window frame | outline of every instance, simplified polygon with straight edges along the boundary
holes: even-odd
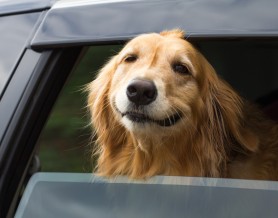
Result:
[[[39,59],[25,58],[28,54],[36,52],[29,50],[26,51],[5,93],[6,100],[1,101],[1,105],[8,105],[8,97],[15,93],[14,88],[18,86],[22,81],[19,75],[25,72],[28,81],[22,89],[16,91],[20,95],[12,102],[16,102],[15,110],[9,120],[2,138],[0,150],[0,167],[1,171],[0,184],[0,207],[1,215],[13,214],[14,208],[17,203],[21,189],[26,181],[31,175],[28,174],[28,170],[32,162],[32,158],[34,154],[36,142],[42,128],[54,103],[68,76],[74,67],[77,60],[82,51],[82,47],[72,47],[61,49],[56,49],[40,52]]]

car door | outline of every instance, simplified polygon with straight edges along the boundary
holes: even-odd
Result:
[[[187,33],[186,38],[202,51],[215,67],[218,72],[246,97],[252,100],[267,96],[276,91],[278,86],[276,58],[277,54],[278,32],[276,8],[277,4],[274,0],[267,4],[261,3],[257,0],[247,4],[241,4],[233,2],[217,3],[216,1],[209,3],[202,1],[195,2],[189,1],[144,0],[136,1],[67,1],[63,0],[52,5],[48,2],[40,6],[9,8],[8,6],[17,7],[12,4],[7,4],[5,12],[1,12],[1,21],[0,25],[2,32],[12,32],[19,41],[7,35],[2,35],[4,43],[0,45],[1,51],[1,63],[8,62],[5,58],[10,57],[11,61],[2,72],[0,88],[1,95],[0,110],[1,119],[0,126],[0,216],[12,216],[25,183],[30,177],[29,168],[32,164],[38,138],[53,105],[66,80],[88,47],[111,45],[121,45],[134,36],[148,32],[157,32],[178,27],[185,29]],[[11,47],[18,45],[13,55],[7,53],[12,51]],[[263,103],[269,102],[269,98],[264,98]],[[255,12],[260,8],[260,16]],[[17,31],[22,28],[22,32]],[[250,74],[252,79],[250,83]]]

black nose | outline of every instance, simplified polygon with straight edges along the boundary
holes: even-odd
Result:
[[[134,103],[138,106],[141,105],[147,105],[154,101],[156,99],[157,95],[157,91],[156,87],[152,81],[143,79],[135,79],[131,81],[127,88],[126,93],[129,100]]]

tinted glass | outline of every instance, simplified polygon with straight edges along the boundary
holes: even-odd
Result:
[[[108,181],[94,176],[90,174],[44,174],[36,174],[31,180],[26,190],[15,217],[18,218],[31,218],[35,217],[46,218],[50,217],[83,218],[91,217],[104,218],[112,217],[117,218],[135,218],[140,217],[159,218],[180,217],[201,218],[205,217],[210,218],[218,218],[229,217],[246,218],[277,217],[278,213],[277,201],[278,199],[278,186],[277,182],[220,179],[206,178],[174,177],[155,177],[148,181],[140,181],[134,182],[130,181],[125,178],[119,178],[113,181]]]
[[[0,33],[1,31],[0,38],[0,96],[2,96],[4,90],[6,85],[9,80],[16,65],[23,52],[26,45],[28,41],[28,39],[32,32],[32,29],[39,16],[39,13],[33,13],[31,14],[26,14],[10,16],[5,17],[1,17],[0,26]]]

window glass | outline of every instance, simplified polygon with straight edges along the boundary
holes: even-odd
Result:
[[[32,29],[39,16],[39,13],[31,13],[29,14],[25,14],[1,17],[0,28],[0,33],[1,31],[0,38],[0,96],[2,96],[4,90],[7,83],[9,79],[12,74],[13,70],[22,54],[29,39],[27,38],[31,35]]]
[[[121,177],[113,180],[107,180],[88,174],[44,173],[40,173],[33,176],[26,189],[16,214],[15,218],[24,218],[37,217],[44,218],[53,217],[66,218],[87,217],[108,218],[106,217],[127,218],[139,218],[143,217],[158,218],[181,217],[202,218],[200,217],[212,218],[235,217],[240,218],[253,217],[251,218],[272,217],[277,217],[278,213],[277,201],[278,195],[278,184],[274,182],[261,181],[236,180],[209,178],[175,177],[164,177],[160,176],[147,180],[134,182]]]

